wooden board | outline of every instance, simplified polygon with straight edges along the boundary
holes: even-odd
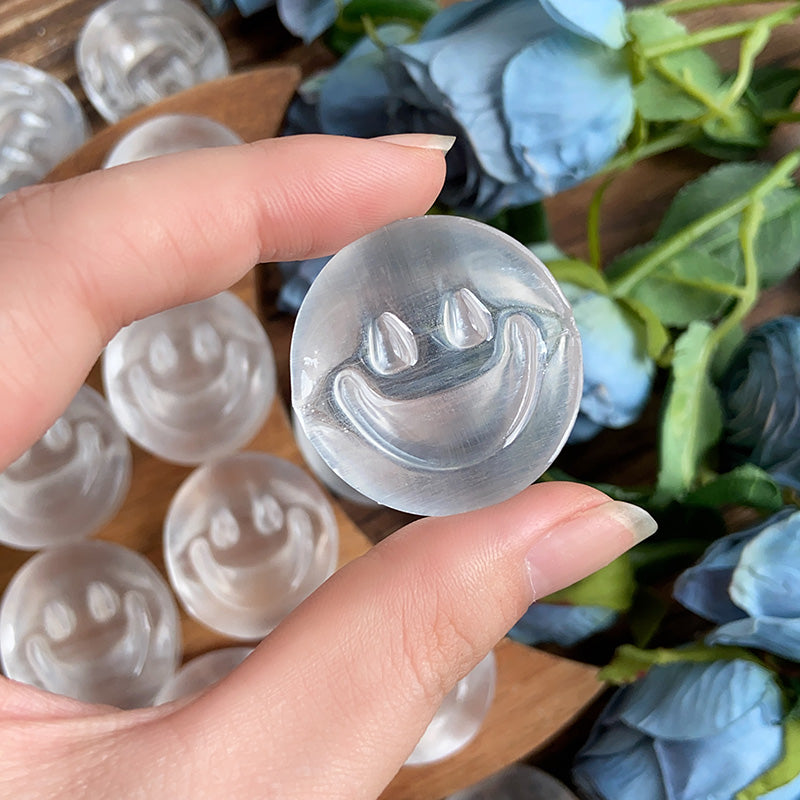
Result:
[[[562,730],[602,690],[595,669],[504,640],[496,649],[498,675],[496,699],[478,738],[457,756],[433,765],[403,769],[382,796],[383,800],[435,800],[481,779],[539,748]],[[98,167],[110,147],[133,125],[158,113],[182,111],[209,115],[237,131],[246,141],[275,134],[300,75],[296,68],[277,66],[233,76],[184,92],[102,131],[49,176],[50,180],[68,178]],[[165,576],[161,541],[162,525],[170,499],[192,469],[166,463],[134,446],[132,487],[117,517],[100,532],[99,537],[126,545],[146,555]],[[303,466],[302,458],[293,438],[285,406],[278,397],[263,428],[247,449],[267,451]],[[233,642],[181,613],[185,659]],[[340,531],[340,566],[365,552],[372,543],[331,497]],[[15,571],[30,555],[0,547],[0,584],[3,588]],[[257,309],[253,272],[233,288],[252,308]],[[288,361],[288,336],[273,341],[282,377]],[[96,365],[87,382],[101,391],[99,370]],[[256,96],[269,102],[254,104],[252,98]]]

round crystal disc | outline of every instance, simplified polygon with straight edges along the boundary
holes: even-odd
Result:
[[[476,667],[457,683],[455,687],[447,694],[425,732],[407,760],[405,765],[422,765],[442,760],[458,752],[473,740],[478,733],[494,698],[496,682],[496,661],[494,653],[490,652]]]
[[[122,427],[138,445],[167,461],[184,464],[196,464],[234,452],[249,442],[262,426],[274,399],[276,387],[275,366],[271,346],[262,325],[248,305],[230,292],[223,292],[208,299],[170,309],[138,321],[122,329],[105,348],[102,366],[104,385],[111,409]]]
[[[233,671],[254,650],[249,647],[227,647],[205,653],[184,664],[158,694],[154,703],[158,705],[188,696],[207,688],[216,683]]]
[[[242,144],[243,140],[236,133],[226,126],[205,116],[182,114],[168,114],[152,118],[131,129],[116,144],[106,157],[103,167],[108,168],[153,157],[195,149],[226,146]]]
[[[449,796],[446,800],[579,800],[562,783],[540,769],[524,764],[514,764],[473,786]]]
[[[326,464],[352,488],[381,504],[416,514],[445,515],[483,507],[508,498],[541,476],[565,442],[577,415],[582,385],[580,340],[570,308],[553,277],[528,249],[492,227],[460,217],[432,216],[398,221],[347,246],[330,260],[312,285],[297,316],[291,348],[292,405],[306,435]]]
[[[222,36],[212,21],[197,8],[184,0],[111,0],[92,12],[80,34],[76,48],[78,74],[87,96],[98,111],[110,123],[116,122],[137,109],[198,84],[227,75],[230,69],[228,55]]]
[[[76,543],[46,550],[34,556],[17,572],[5,592],[0,607],[0,656],[7,677],[84,701],[128,708],[149,706],[158,691],[175,672],[180,652],[180,631],[177,608],[167,584],[147,559],[132,550],[102,540]]]
[[[36,183],[61,161],[82,145],[89,136],[89,126],[80,104],[66,85],[52,76],[34,67],[0,58],[0,197],[11,191]]]
[[[334,572],[338,553],[338,530],[331,506],[317,485],[296,465],[265,453],[246,452],[224,458],[195,470],[181,486],[170,504],[164,528],[164,553],[170,582],[188,613],[210,628],[240,639],[260,639],[267,635],[280,621]]]
[[[87,537],[94,533],[117,512],[130,487],[131,457],[128,442],[101,395],[84,384],[63,414],[34,445],[0,474],[0,542],[15,548],[30,550],[62,544]]]

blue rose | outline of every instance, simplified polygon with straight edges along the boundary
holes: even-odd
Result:
[[[572,307],[582,344],[584,378],[583,391],[578,418],[569,439],[570,443],[586,442],[604,428],[619,428],[627,426],[638,419],[650,395],[655,367],[630,319],[619,305],[610,297],[563,282],[561,287]]]
[[[722,538],[711,546],[697,565],[685,571],[676,581],[674,595],[682,605],[719,626],[705,640],[712,644],[735,644],[764,650],[800,662],[800,512],[785,509],[758,526]]]
[[[602,606],[584,606],[553,604],[540,601],[531,605],[523,616],[508,633],[509,638],[531,646],[541,643],[553,643],[569,648],[590,636],[608,628],[616,622],[619,616],[618,612]]]
[[[780,483],[800,491],[800,318],[787,316],[772,320],[751,331],[737,349],[719,383],[724,419],[724,448],[733,463],[752,462],[769,472]]]
[[[374,136],[380,133],[427,132],[457,135],[457,144],[448,155],[448,174],[441,200],[450,207],[487,218],[511,206],[525,205],[579,183],[596,172],[617,151],[632,126],[634,107],[631,80],[621,48],[625,41],[623,5],[617,0],[473,0],[453,5],[433,16],[413,43],[394,26],[394,37],[385,39],[383,48],[364,41],[331,70],[319,93],[319,118],[322,132],[356,136]]]
[[[652,667],[643,678],[617,692],[603,712],[583,749],[578,753],[572,775],[581,794],[591,800],[732,800],[735,794],[776,764],[783,755],[783,701],[772,674],[762,666],[742,660],[702,663],[677,663]],[[796,800],[800,794],[800,776],[787,785],[763,795],[766,800]]]

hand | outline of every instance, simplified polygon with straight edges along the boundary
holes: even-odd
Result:
[[[647,515],[585,486],[552,483],[535,486],[499,506],[454,517],[422,520],[406,527],[336,574],[279,626],[233,674],[198,698],[131,712],[89,705],[0,678],[0,797],[24,798],[320,798],[346,800],[376,797],[409,755],[447,691],[485,655],[535,599],[570,584],[612,560],[655,528]],[[257,262],[321,256],[392,220],[423,213],[435,199],[444,177],[444,157],[423,137],[403,137],[404,144],[325,137],[298,137],[221,150],[198,151],[130,165],[55,185],[24,190],[0,200],[0,399],[0,470],[42,434],[72,399],[104,345],[122,325],[167,307],[207,297],[229,286]]]

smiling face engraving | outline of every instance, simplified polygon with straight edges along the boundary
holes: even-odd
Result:
[[[563,444],[577,412],[581,383],[580,344],[571,311],[553,278],[529,251],[489,226],[453,217],[428,217],[399,221],[350,245],[331,259],[312,286],[298,315],[291,349],[292,405],[307,437],[328,466],[353,488],[380,503],[418,514],[450,514],[506,499],[540,475]]]
[[[173,587],[189,613],[215,630],[243,639],[261,639],[332,572],[335,565],[338,537],[333,512],[323,494],[301,469],[286,461],[263,453],[238,453],[198,469],[184,482],[171,503],[164,529],[164,556]]]
[[[192,464],[228,453],[246,444],[259,429],[268,411],[275,393],[274,362],[270,345],[258,320],[246,304],[230,293],[225,292],[207,300],[175,308],[137,322],[120,332],[107,347],[103,363],[103,377],[110,403],[126,432],[144,448],[169,461]]]
[[[147,705],[176,668],[180,644],[177,609],[165,582],[143,556],[120,546],[101,541],[89,541],[44,551],[31,558],[11,581],[0,608],[0,654],[7,676],[65,695],[90,702],[100,702],[127,708]]]

